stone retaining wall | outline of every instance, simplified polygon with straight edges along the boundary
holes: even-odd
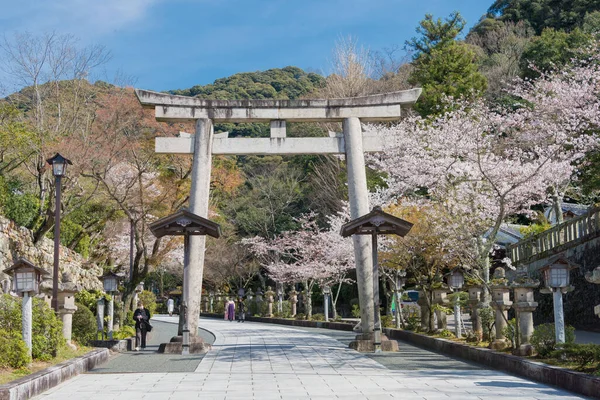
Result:
[[[542,383],[556,386],[573,392],[592,397],[600,398],[600,378],[566,369],[545,364],[509,354],[494,351],[489,349],[476,347],[461,343],[407,331],[385,328],[384,332],[391,338],[403,341],[444,354],[481,364],[491,368],[501,370],[511,374],[529,379]]]
[[[49,278],[52,278],[54,250],[54,241],[44,237],[39,243],[34,244],[32,232],[26,228],[18,226],[12,221],[0,215],[0,281],[8,277],[2,271],[11,266],[20,257],[24,257],[39,267],[50,273]],[[86,260],[79,254],[61,245],[59,269],[60,267],[59,281],[62,281],[62,273],[67,272],[71,274],[74,283],[85,289],[97,289],[102,290],[102,284],[98,277],[102,275],[102,268]]]
[[[4,385],[0,385],[0,400],[26,400],[56,386],[61,383],[79,374],[87,371],[107,361],[109,357],[109,350],[105,348],[103,349],[96,349],[80,357],[75,358],[53,366],[16,380]]]

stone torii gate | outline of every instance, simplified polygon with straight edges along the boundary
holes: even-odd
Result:
[[[351,219],[355,219],[369,213],[368,194],[364,153],[382,151],[382,141],[376,136],[363,135],[360,122],[378,122],[398,120],[408,108],[412,107],[420,95],[421,89],[417,89],[353,98],[322,100],[206,100],[190,97],[172,95],[137,89],[135,94],[144,108],[154,108],[156,120],[171,122],[194,121],[196,134],[171,138],[157,137],[154,150],[158,153],[194,154],[189,211],[207,219],[212,155],[288,155],[311,154],[344,154],[346,158]],[[372,337],[374,329],[372,250],[369,238],[360,235],[353,237],[363,337]],[[183,298],[189,308],[189,332],[196,336],[199,320],[205,248],[205,236],[190,236],[189,241],[188,265],[184,266]],[[226,134],[214,134],[213,122],[270,122],[270,138],[228,138]],[[330,134],[330,137],[286,138],[286,122],[342,122],[344,134]]]

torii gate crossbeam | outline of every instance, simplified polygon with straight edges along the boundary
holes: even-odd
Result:
[[[356,219],[370,212],[368,197],[364,153],[382,151],[381,138],[362,134],[361,123],[399,120],[406,109],[411,107],[420,95],[421,89],[417,89],[353,98],[321,100],[205,100],[197,98],[171,95],[143,90],[136,90],[136,95],[143,107],[155,109],[155,118],[160,121],[195,121],[195,134],[172,138],[156,138],[156,153],[167,153],[194,154],[189,211],[197,215],[207,218],[212,154],[244,155],[251,154],[345,154],[348,172],[348,189],[351,219]],[[362,235],[353,237],[361,313],[363,339],[372,337],[374,329],[372,252],[370,240]],[[205,236],[190,237],[188,263],[184,267],[183,297],[188,305],[190,334],[197,334],[200,311],[205,242]],[[271,129],[270,138],[229,138],[223,134],[213,134],[213,122],[270,122]],[[286,138],[286,121],[301,122],[342,122],[343,134],[320,138]]]

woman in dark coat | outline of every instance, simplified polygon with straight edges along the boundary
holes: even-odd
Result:
[[[136,345],[135,350],[138,351],[140,350],[140,344],[143,350],[146,346],[146,337],[149,325],[150,316],[150,312],[144,308],[142,301],[138,301],[138,307],[135,311],[133,317],[135,322],[136,334]]]

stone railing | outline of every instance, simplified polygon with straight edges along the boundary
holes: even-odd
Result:
[[[507,251],[514,265],[525,264],[536,261],[578,245],[583,242],[589,239],[600,235],[600,208],[596,208],[589,210],[586,214],[564,221],[564,222],[534,236],[518,242],[507,247]]]

